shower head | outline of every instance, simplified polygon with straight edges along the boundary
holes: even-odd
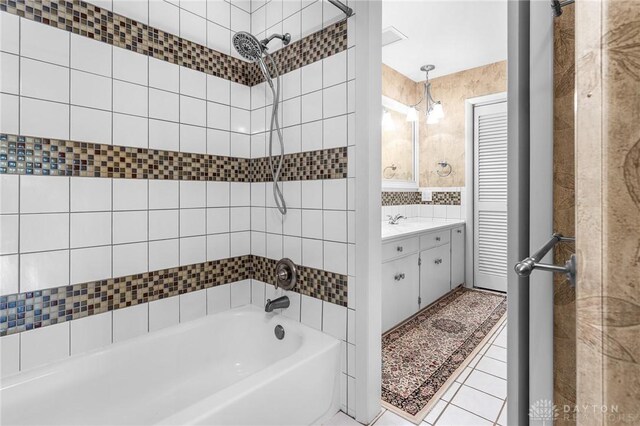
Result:
[[[243,31],[239,31],[233,37],[233,45],[237,52],[244,58],[250,61],[255,62],[261,59],[264,48],[263,44],[255,37],[251,34]]]

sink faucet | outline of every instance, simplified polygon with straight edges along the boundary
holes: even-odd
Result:
[[[290,301],[288,297],[286,296],[282,296],[278,298],[277,298],[272,301],[273,300],[268,299],[265,306],[265,312],[272,312],[274,309],[287,308],[290,306]]]
[[[398,224],[400,219],[406,219],[406,217],[399,214],[395,215],[396,216],[387,215],[388,223],[392,225],[394,225]]]

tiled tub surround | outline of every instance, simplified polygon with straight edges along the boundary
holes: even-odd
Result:
[[[284,66],[282,115],[286,151],[294,172],[283,185],[290,213],[283,219],[276,214],[267,173],[253,183],[143,178],[138,179],[11,175],[0,176],[3,196],[6,188],[18,188],[17,203],[9,207],[4,196],[0,202],[0,219],[4,236],[10,230],[12,248],[0,252],[1,267],[11,279],[2,282],[2,295],[30,292],[140,274],[246,257],[271,261],[287,255],[313,275],[317,271],[348,285],[332,293],[313,286],[319,297],[336,297],[337,304],[299,293],[288,293],[293,305],[281,313],[341,339],[341,409],[355,415],[355,217],[354,204],[355,42],[350,18],[346,37],[342,12],[326,2],[254,2],[225,2],[105,1],[99,2],[102,8],[181,37],[186,46],[190,41],[235,57],[229,40],[236,30],[253,31],[259,38],[273,32],[291,31],[294,42],[317,32],[322,52],[305,52],[302,42],[276,55],[293,55],[296,51],[304,57]],[[261,82],[250,87],[207,71],[130,50],[2,11],[0,15],[2,68],[0,133],[174,153],[185,156],[203,155],[265,162],[270,101]],[[258,280],[248,278],[54,325],[1,337],[3,375],[140,335],[173,324],[248,303],[263,307],[265,298],[284,294]],[[322,166],[308,153],[321,151]],[[38,274],[20,274],[36,265]],[[296,170],[301,157],[306,169]],[[28,195],[31,189],[42,190],[38,195]],[[34,178],[48,183],[34,185]]]
[[[223,46],[224,53],[209,47],[215,46],[220,42],[188,34],[185,38],[90,3],[64,0],[0,0],[0,11],[8,12],[26,19],[67,31],[147,56],[246,85],[251,86],[265,81],[257,65],[231,56],[231,51]],[[347,22],[343,20],[301,39],[296,39],[288,46],[277,51],[274,56],[282,74],[286,73],[340,52],[347,48]],[[204,4],[206,17],[210,18],[205,1],[191,1],[198,10]],[[172,13],[169,6],[159,6],[155,14]],[[225,5],[217,10],[211,10],[212,19],[225,19],[224,16],[215,16],[216,13],[225,10]],[[201,25],[201,21],[190,17],[182,25],[188,24]],[[219,34],[220,29],[215,27],[210,30]],[[184,9],[188,8],[189,1],[185,1]]]
[[[92,177],[171,180],[236,182],[268,182],[272,180],[268,157],[256,158],[242,158],[203,154],[197,154],[71,141],[0,134],[0,174],[18,174],[27,175]],[[283,162],[282,181],[290,181],[347,178],[347,149],[344,147],[290,154],[285,154]]]

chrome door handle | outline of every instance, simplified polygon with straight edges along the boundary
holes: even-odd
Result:
[[[397,251],[399,252],[403,252],[403,247],[401,246],[397,246]]]
[[[435,259],[434,263],[436,264],[440,264],[442,263],[442,259],[440,257],[439,259]]]
[[[437,236],[439,237],[435,237],[436,242],[437,241],[440,241],[441,239],[441,237]]]
[[[459,233],[461,233],[463,232],[459,229],[458,228],[457,233],[461,234]]]
[[[397,281],[399,281],[405,278],[405,274],[403,273],[399,273],[395,275],[394,278]]]

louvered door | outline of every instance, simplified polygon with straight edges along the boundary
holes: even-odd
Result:
[[[505,101],[493,104],[474,107],[474,167],[475,171],[474,182],[474,281],[476,287],[507,292],[507,286],[507,105]]]

